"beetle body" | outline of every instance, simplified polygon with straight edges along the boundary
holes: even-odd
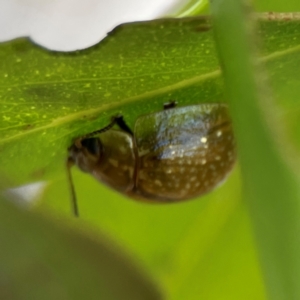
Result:
[[[154,202],[174,202],[193,198],[206,193],[213,189],[227,177],[235,162],[235,143],[227,106],[223,104],[200,104],[182,107],[167,106],[165,110],[139,117],[136,121],[133,133],[127,130],[108,129],[94,137],[86,136],[76,141],[69,149],[69,159],[78,166],[82,171],[91,173],[95,178],[116,190],[132,198]]]

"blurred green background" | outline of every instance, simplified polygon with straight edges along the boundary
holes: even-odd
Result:
[[[151,205],[130,200],[105,187],[90,176],[72,168],[80,212],[80,220],[74,220],[71,214],[69,189],[63,169],[49,183],[44,194],[35,206],[37,213],[49,214],[57,223],[66,222],[71,226],[79,226],[87,230],[101,231],[110,238],[158,283],[168,299],[181,300],[247,299],[267,299],[252,228],[246,206],[242,198],[239,162],[226,183],[208,195],[192,201],[167,205]],[[297,91],[291,93],[290,98],[283,99],[292,87],[285,89],[286,77],[281,78],[279,74],[293,74],[288,72],[295,69],[292,63],[296,60],[290,59],[291,63],[283,73],[270,63],[269,68],[275,72],[271,74],[271,82],[280,96],[276,99],[280,112],[281,119],[287,126],[287,131],[295,147],[299,148],[298,108],[298,104],[294,97]],[[256,0],[254,4],[257,11],[300,11],[300,2],[295,0],[283,1],[262,1]],[[64,141],[64,148],[73,137],[70,128],[66,132],[70,137]],[[148,107],[156,111],[160,104],[158,100]],[[74,121],[74,132],[87,130],[75,128],[79,125]],[[298,79],[293,77],[295,87],[298,83]],[[147,105],[136,110],[148,109]],[[134,123],[134,115],[129,122]],[[277,42],[276,49],[282,46]],[[61,164],[65,163],[61,156]],[[123,109],[129,111],[131,107]]]

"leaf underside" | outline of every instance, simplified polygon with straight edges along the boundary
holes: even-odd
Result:
[[[67,149],[74,138],[105,126],[113,115],[122,113],[132,128],[137,116],[160,110],[165,102],[175,99],[179,105],[183,105],[212,102],[226,102],[223,93],[223,83],[217,58],[209,16],[181,19],[166,19],[121,25],[115,29],[100,43],[88,49],[70,53],[50,52],[32,43],[29,39],[23,38],[1,44],[0,49],[1,70],[0,83],[0,101],[2,112],[0,120],[0,129],[3,134],[0,143],[1,159],[0,157],[1,173],[14,185],[44,179],[52,179],[63,172]],[[259,25],[263,45],[262,58],[270,71],[271,82],[276,94],[276,99],[281,109],[282,117],[296,146],[300,146],[296,138],[300,133],[300,129],[297,125],[298,113],[295,109],[300,89],[297,79],[297,65],[300,65],[300,52],[299,20],[273,20],[261,19]]]

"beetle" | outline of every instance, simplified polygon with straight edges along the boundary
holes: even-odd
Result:
[[[227,105],[218,103],[208,103],[177,107],[176,103],[172,101],[164,105],[164,110],[144,115],[137,118],[133,131],[129,128],[121,115],[115,116],[107,126],[78,138],[73,143],[68,149],[69,153],[67,164],[72,197],[74,214],[78,217],[78,211],[73,183],[70,171],[71,166],[76,165],[84,172],[92,174],[96,179],[117,191],[131,198],[150,202],[161,203],[175,202],[194,198],[210,191],[223,182],[233,167],[236,155],[234,136]],[[118,129],[113,127],[117,125]]]

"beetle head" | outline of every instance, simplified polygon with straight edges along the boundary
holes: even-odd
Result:
[[[99,138],[87,138],[85,139],[77,139],[69,149],[68,148],[69,154],[69,160],[76,164],[82,171],[90,173],[100,161],[103,151],[103,148]]]

